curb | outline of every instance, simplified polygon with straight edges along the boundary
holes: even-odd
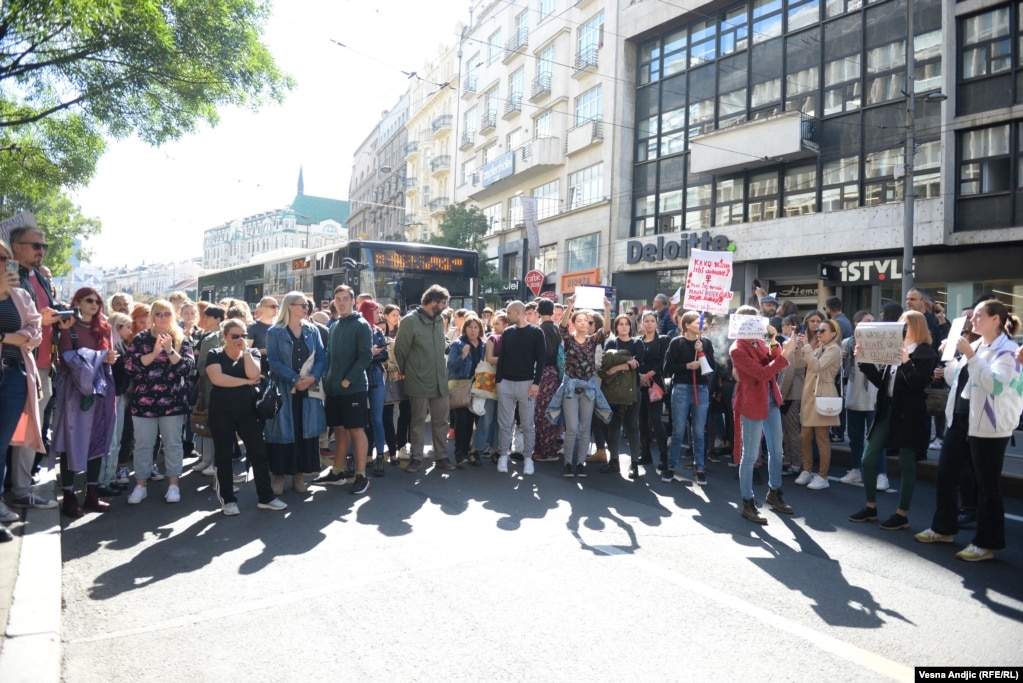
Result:
[[[61,678],[62,561],[60,511],[59,507],[51,509],[26,509],[22,535],[18,570],[8,622],[4,633],[5,639],[0,655],[0,681],[7,683],[58,683]],[[55,470],[44,470],[43,479],[33,490],[40,495],[55,498]]]

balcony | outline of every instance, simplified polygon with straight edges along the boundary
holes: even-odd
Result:
[[[792,111],[768,118],[744,123],[722,130],[710,132],[690,140],[691,153],[690,162],[691,173],[710,173],[714,175],[724,175],[743,170],[816,157],[819,153],[819,123],[815,118],[796,111]]]
[[[468,74],[463,78],[461,92],[463,99],[476,94],[478,76],[474,73],[472,74]]]
[[[453,122],[453,116],[450,114],[444,114],[434,118],[431,125],[434,137],[437,138],[442,137],[450,133]]]
[[[446,197],[441,197],[430,201],[428,207],[431,214],[442,213],[450,203],[450,199]]]
[[[565,154],[571,155],[580,151],[594,144],[603,140],[602,121],[598,119],[586,122],[568,131]]]
[[[436,177],[448,173],[450,170],[451,162],[451,158],[448,154],[434,158],[431,162],[431,173]]]
[[[505,102],[503,118],[508,119],[521,112],[521,94],[514,94]]]
[[[471,130],[464,130],[459,137],[459,149],[464,150],[473,147],[475,143],[476,131],[469,129]]]
[[[543,98],[550,95],[551,91],[551,73],[540,73],[532,82],[530,97],[530,102],[534,103]]]
[[[496,127],[496,112],[492,111],[489,111],[482,114],[480,120],[480,132],[482,133],[487,131]]]
[[[524,50],[528,45],[528,28],[523,27],[516,32],[505,44],[503,61],[506,62],[517,53]]]
[[[578,78],[588,72],[594,72],[597,70],[599,49],[596,45],[582,49],[577,53],[574,65],[573,78]]]
[[[415,193],[418,189],[418,179],[415,177],[407,177],[405,180],[405,191],[406,195],[410,195]]]
[[[406,159],[414,156],[418,154],[419,150],[419,143],[416,141],[410,141],[405,144],[405,155]]]
[[[507,192],[509,187],[531,179],[564,164],[561,139],[554,137],[534,139],[510,152],[495,159],[491,163],[472,174],[469,197],[475,201],[486,200]]]

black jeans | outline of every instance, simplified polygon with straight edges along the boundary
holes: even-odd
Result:
[[[632,458],[638,458],[642,449],[639,432],[639,401],[628,406],[620,405],[611,406],[613,411],[611,420],[608,426],[607,437],[609,453],[608,458],[609,462],[615,462],[619,459],[621,435],[624,427]]]
[[[953,535],[959,530],[957,520],[959,508],[958,492],[961,473],[971,460],[971,452],[968,436],[968,415],[955,415],[952,422],[945,431],[938,463],[936,487],[936,508],[930,528],[938,534]]]
[[[640,433],[642,452],[643,457],[651,457],[651,443],[655,440],[658,447],[660,460],[666,463],[668,458],[667,436],[662,418],[664,399],[655,403],[651,403],[645,391],[641,391],[641,396],[639,420],[641,426]]]
[[[991,550],[997,550],[1005,547],[1005,531],[1004,504],[1000,487],[1000,478],[1009,437],[993,438],[971,437],[969,441],[978,486],[977,531],[972,542],[978,547]]]
[[[452,411],[454,419],[452,426],[455,432],[454,451],[457,460],[468,456],[470,450],[473,431],[477,416],[467,408],[457,408]]]
[[[217,494],[223,504],[237,501],[233,488],[233,467],[232,462],[237,441],[234,435],[240,436],[245,446],[248,463],[252,467],[259,503],[267,503],[274,499],[270,481],[270,472],[262,426],[257,418],[253,408],[248,407],[243,411],[217,410],[214,402],[214,409],[210,410],[210,426],[213,436]]]
[[[397,455],[396,432],[394,418],[394,410],[395,404],[392,403],[383,405],[383,416],[385,440],[388,454],[393,457]]]

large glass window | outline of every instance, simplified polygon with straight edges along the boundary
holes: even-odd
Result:
[[[1010,32],[1010,6],[1003,6],[966,19],[962,23],[962,51],[961,58],[963,79],[969,79],[998,73],[1009,70],[1012,66]]]
[[[599,85],[576,98],[575,109],[575,126],[583,125],[588,122],[600,120],[602,113],[602,87]]]
[[[744,210],[745,184],[744,177],[722,178],[717,181],[715,189],[715,214],[714,225],[720,226],[743,223]]]
[[[548,111],[538,116],[534,121],[534,138],[536,139],[553,137],[553,111]]]
[[[783,12],[783,0],[753,0],[753,43],[763,42],[782,34]]]
[[[502,225],[502,211],[503,205],[499,202],[483,209],[483,213],[487,220],[488,227],[487,234],[491,235],[505,228]]]
[[[569,179],[569,209],[571,210],[583,207],[600,201],[603,197],[603,162],[570,174]]]
[[[823,162],[821,184],[821,212],[828,212],[856,208],[859,204],[859,159],[856,155]]]
[[[862,93],[861,72],[861,48],[862,34],[860,30],[861,17],[856,14],[825,24],[824,29],[824,92],[823,115],[827,116],[857,109],[861,106]]]
[[[779,180],[777,170],[750,175],[748,197],[749,222],[771,220],[778,217],[779,189]]]
[[[685,198],[685,229],[691,231],[711,227],[712,182],[710,176],[698,175],[690,175],[687,182]]]
[[[489,36],[487,49],[488,59],[488,64],[492,64],[499,60],[503,54],[503,47],[501,34],[501,30],[499,28]]]
[[[918,145],[914,157],[913,173],[914,177],[914,195],[919,198],[931,198],[940,196],[941,181],[940,176],[941,152],[941,143],[939,139],[930,142]]]
[[[902,200],[902,182],[894,179],[896,169],[903,170],[904,147],[899,147],[867,153],[865,157],[864,170],[865,181],[864,186],[864,205],[868,206],[895,201]]]
[[[755,120],[779,113],[783,94],[783,79],[781,75],[783,67],[782,39],[776,39],[755,45],[753,51],[753,64],[757,66],[750,72],[750,118]]]
[[[566,240],[567,264],[567,272],[574,272],[593,269],[598,267],[599,261],[600,233],[594,233],[590,235],[572,239]]]
[[[964,196],[1005,192],[1010,189],[1010,128],[1008,124],[964,132],[960,137],[961,161],[959,171],[959,195]]]
[[[539,21],[542,21],[553,13],[555,5],[555,0],[539,0]]]
[[[735,56],[718,61],[718,127],[723,128],[746,121],[746,113],[747,83],[746,54]]]
[[[814,28],[807,31],[789,36],[785,39],[786,58],[785,99],[785,109],[789,111],[797,111],[816,116],[819,88],[821,58],[819,37],[821,32],[819,28]]]
[[[542,245],[538,251],[539,255],[535,264],[535,268],[546,274],[549,274],[557,270],[557,244]]]
[[[531,196],[537,199],[537,216],[540,220],[554,216],[558,214],[560,209],[560,180],[557,179],[535,188],[531,192]]]
[[[524,67],[520,67],[509,76],[509,83],[508,104],[512,105],[517,108],[521,105],[524,80]]]
[[[690,43],[691,47],[690,52],[692,67],[713,60],[717,55],[717,18],[709,18],[691,25]]]
[[[785,170],[784,177],[785,201],[784,199],[785,216],[792,216],[816,213],[816,202],[817,170],[815,165],[806,165]]]
[[[720,52],[722,56],[746,49],[748,41],[748,7],[744,4],[725,11],[720,28]]]

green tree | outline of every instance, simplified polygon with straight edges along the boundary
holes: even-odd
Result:
[[[0,5],[0,178],[0,219],[25,210],[32,210],[53,247],[46,262],[58,272],[70,248],[70,239],[100,229],[97,221],[84,218],[66,195],[88,183],[104,150],[104,138],[134,135],[154,145],[192,133],[200,123],[217,124],[219,108],[228,105],[256,108],[269,101],[280,101],[293,82],[278,69],[268,49],[260,42],[262,27],[270,12],[270,0],[4,0]]]
[[[432,244],[467,249],[475,249],[479,255],[480,285],[482,291],[494,291],[502,285],[497,268],[488,260],[482,239],[489,229],[489,220],[478,207],[472,206],[468,207],[464,204],[450,204],[445,210],[439,226],[441,233],[432,235],[428,241]]]

